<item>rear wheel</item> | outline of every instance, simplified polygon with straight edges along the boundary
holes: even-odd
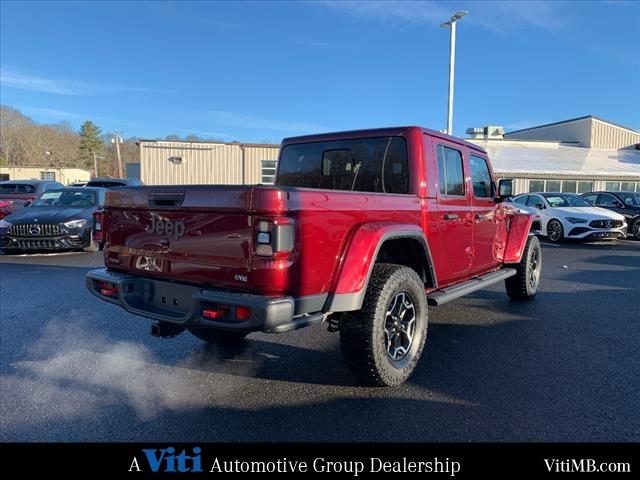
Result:
[[[340,336],[341,348],[346,364],[359,380],[369,385],[392,386],[401,384],[412,374],[422,353],[427,333],[427,304],[423,283],[415,271],[402,265],[380,263],[374,266],[361,311],[341,316],[340,327]]]
[[[558,242],[562,240],[564,236],[564,230],[561,222],[557,219],[553,219],[548,222],[547,227],[547,236],[550,241],[554,242]]]
[[[515,276],[510,277],[505,280],[506,291],[510,298],[520,300],[528,300],[532,298],[536,295],[539,284],[542,265],[542,253],[540,243],[537,237],[531,235],[527,241],[520,263],[508,266],[515,268],[517,272]]]
[[[248,332],[240,332],[226,331],[208,328],[201,328],[193,327],[188,329],[191,334],[200,339],[208,343],[216,343],[220,344],[229,343],[237,343],[243,341]]]

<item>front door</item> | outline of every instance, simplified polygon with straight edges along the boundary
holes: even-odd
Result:
[[[446,250],[448,259],[449,274],[444,282],[454,281],[466,275],[471,268],[473,251],[472,246],[473,229],[472,228],[470,200],[471,196],[467,186],[462,150],[457,145],[438,139],[436,146],[436,153],[438,173],[438,222],[439,232]]]
[[[497,239],[498,221],[495,216],[496,210],[496,203],[494,197],[494,188],[491,171],[487,159],[475,152],[469,154],[469,167],[471,179],[473,223],[474,262],[472,267],[474,272],[478,272],[489,269],[499,263],[495,257],[497,247],[496,243]]]

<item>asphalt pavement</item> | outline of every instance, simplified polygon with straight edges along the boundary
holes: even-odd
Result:
[[[0,441],[11,441],[485,441],[640,441],[640,242],[623,240],[612,243],[544,245],[542,285],[533,302],[510,302],[501,284],[430,311],[430,323],[425,352],[413,377],[397,389],[359,387],[342,362],[338,336],[320,325],[280,335],[252,334],[240,349],[214,349],[186,333],[172,339],[159,339],[149,336],[150,321],[132,316],[117,307],[97,300],[84,289],[85,272],[103,263],[101,253],[0,257]]]

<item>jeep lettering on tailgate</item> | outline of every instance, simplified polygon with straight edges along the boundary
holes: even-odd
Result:
[[[144,229],[148,233],[160,236],[164,235],[167,236],[172,236],[177,240],[185,234],[185,224],[181,221],[177,221],[173,222],[169,220],[163,220],[152,214],[151,219],[151,224]]]

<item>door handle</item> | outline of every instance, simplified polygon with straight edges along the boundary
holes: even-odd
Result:
[[[445,220],[455,220],[459,218],[460,217],[456,214],[445,214],[444,217]]]

